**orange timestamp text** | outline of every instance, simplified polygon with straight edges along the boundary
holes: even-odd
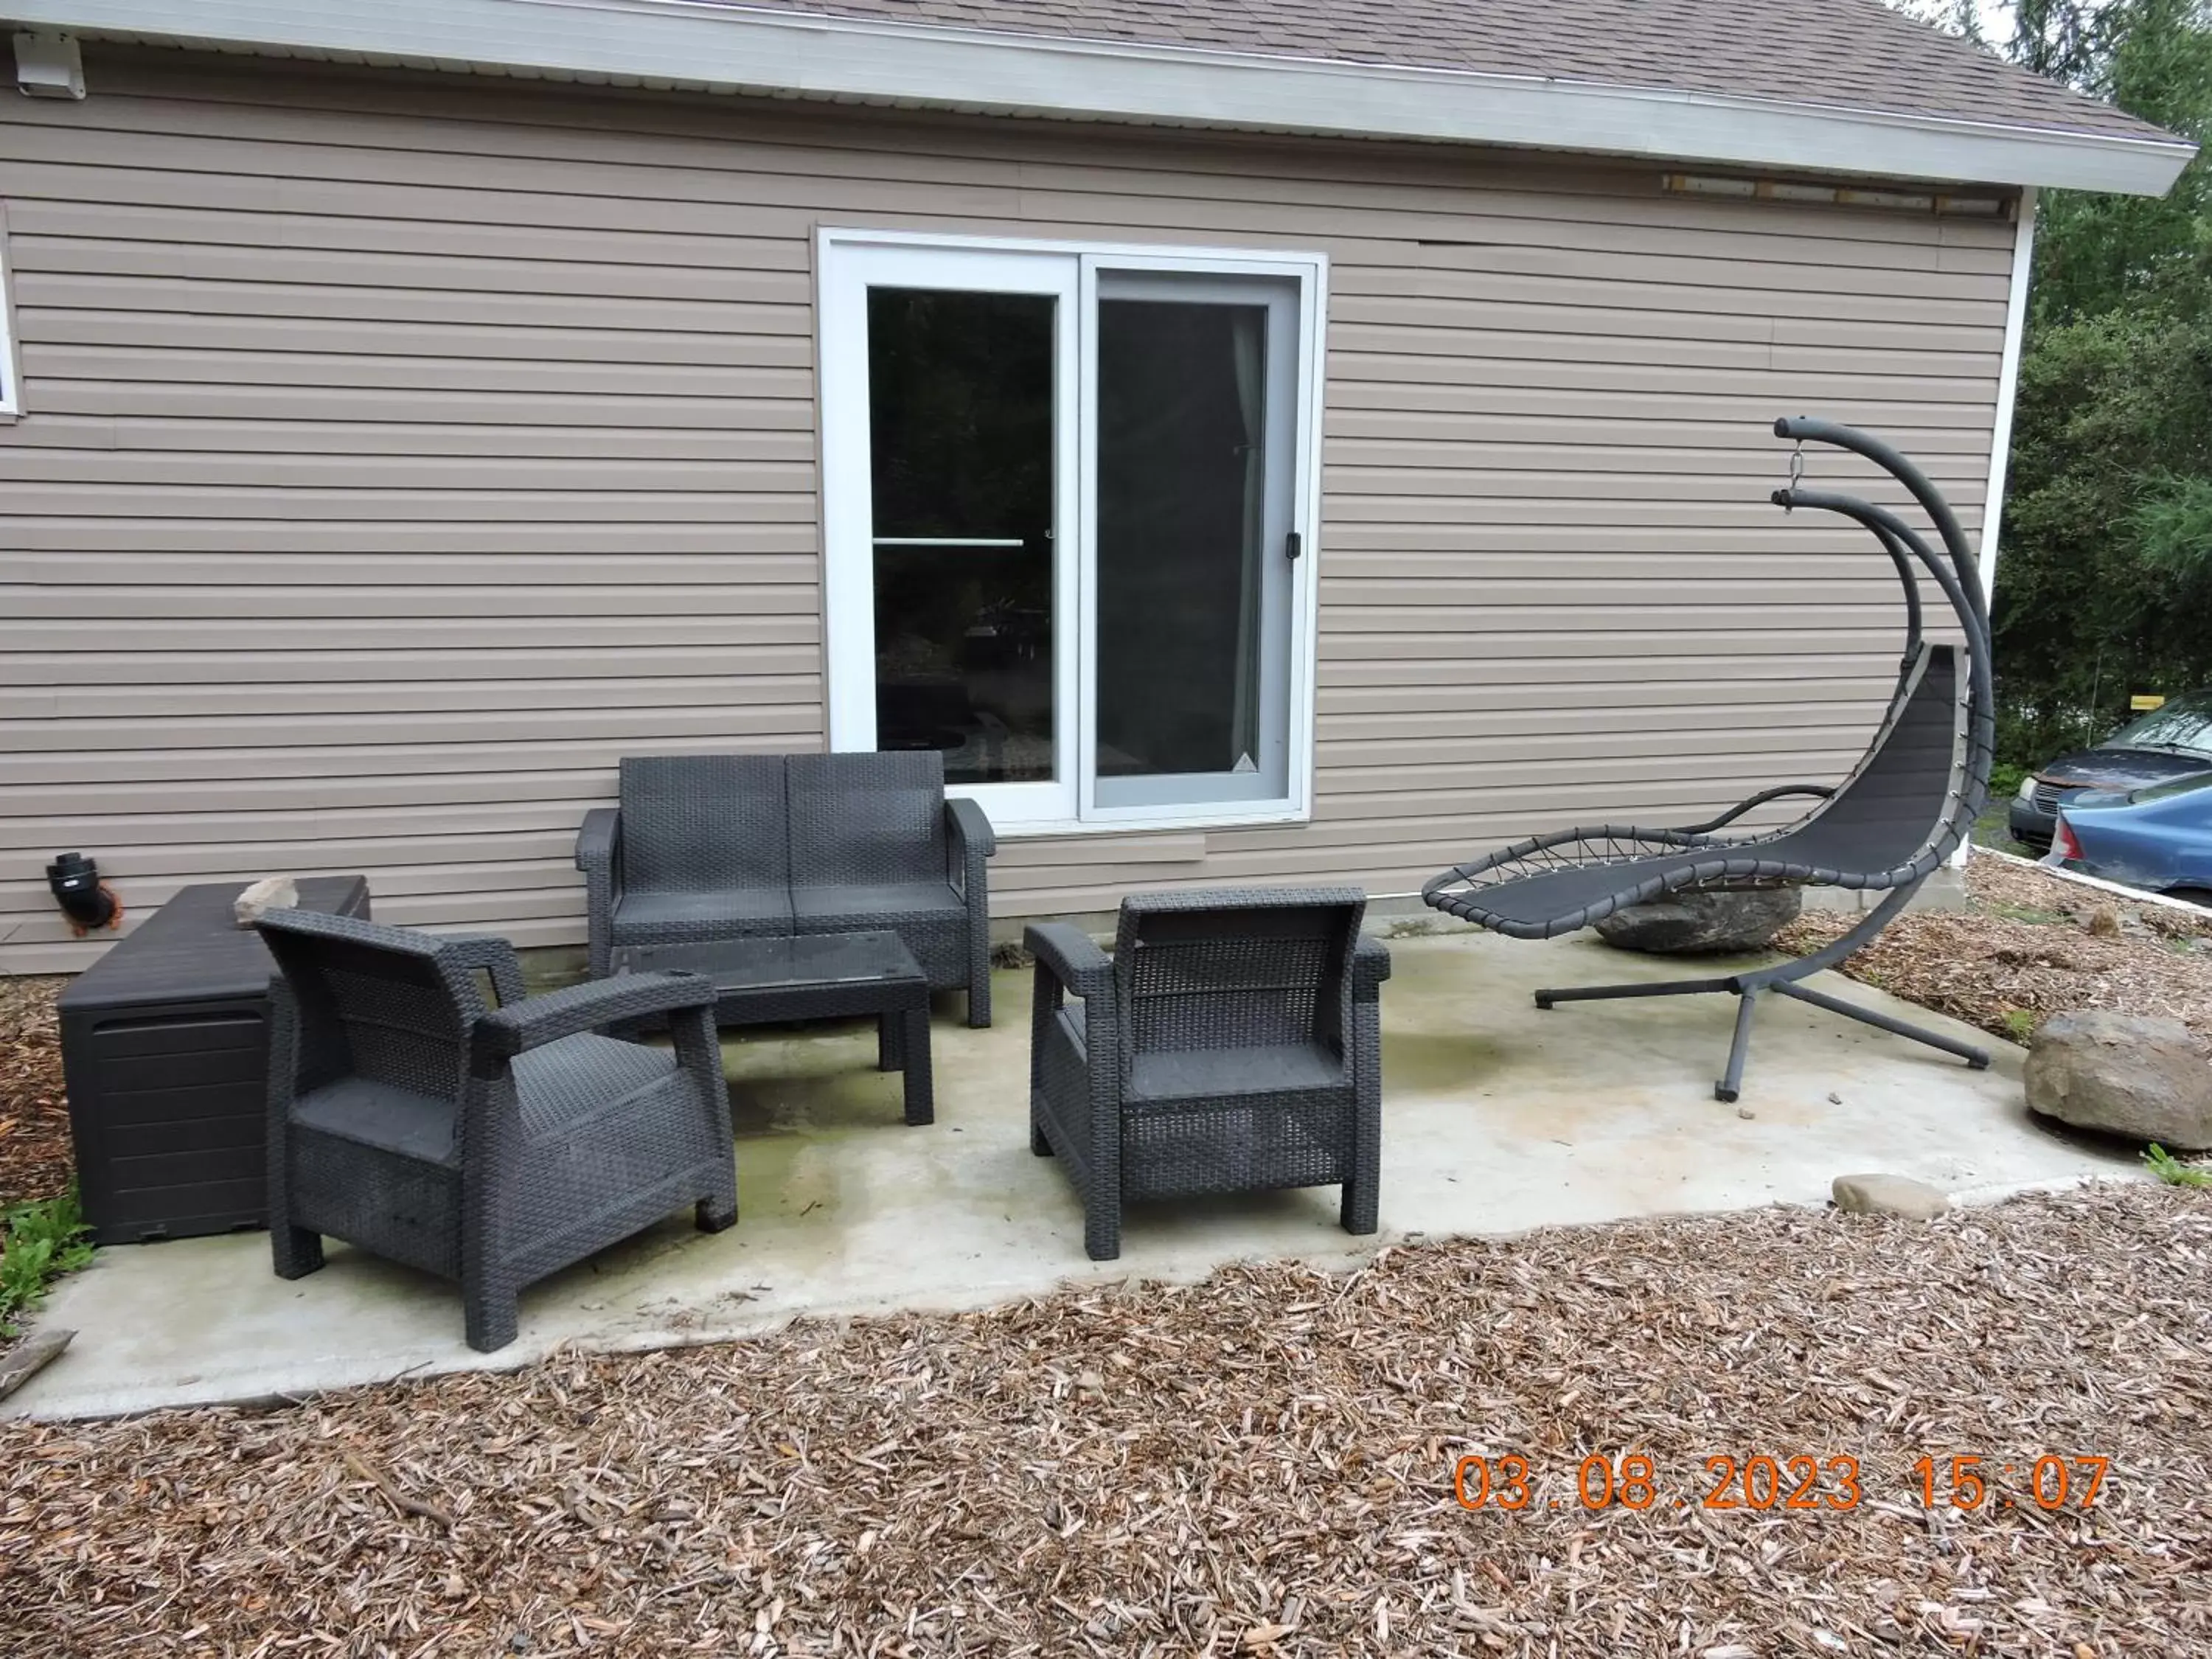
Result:
[[[1651,1455],[1635,1451],[1618,1457],[1598,1452],[1583,1459],[1574,1470],[1571,1498],[1543,1498],[1529,1459],[1519,1454],[1461,1456],[1452,1467],[1454,1496],[1468,1510],[1492,1509],[1511,1512],[1577,1505],[1583,1509],[1686,1509],[1802,1511],[1855,1510],[1866,1498],[1860,1460],[1849,1455],[1717,1455],[1703,1459],[1703,1474],[1679,1491],[1671,1489]],[[1911,1468],[1923,1506],[1934,1508],[1942,1501],[1963,1510],[2032,1505],[2047,1510],[2094,1506],[2110,1462],[2106,1458],[2049,1455],[2004,1464],[1978,1455],[1918,1460]],[[1996,1490],[2000,1478],[2024,1481],[2016,1496]]]

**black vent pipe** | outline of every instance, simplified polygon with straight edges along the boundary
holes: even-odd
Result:
[[[78,934],[117,925],[122,908],[112,892],[100,882],[96,863],[74,851],[60,855],[46,868],[51,891]]]

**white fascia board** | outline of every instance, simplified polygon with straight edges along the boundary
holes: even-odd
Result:
[[[2187,143],[1667,90],[1103,41],[1005,34],[662,0],[0,0],[0,19],[85,33],[388,64],[897,104],[975,112],[1530,147],[1698,163],[1944,181],[2162,195],[2195,153]]]

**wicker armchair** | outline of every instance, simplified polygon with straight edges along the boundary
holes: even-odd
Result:
[[[620,806],[591,811],[578,837],[575,861],[586,876],[591,972],[605,976],[615,946],[878,930],[897,933],[936,990],[965,988],[970,1026],[991,1024],[987,861],[996,848],[988,817],[973,801],[945,799],[942,757],[934,751],[908,752],[636,757],[620,762]]]
[[[1356,889],[1217,890],[1131,897],[1122,902],[1113,958],[1072,925],[1032,925],[1024,939],[1036,960],[1030,1086],[1031,1151],[1060,1158],[1085,1204],[1086,1253],[1095,1261],[1117,1258],[1125,1201],[1340,1182],[1342,1227],[1356,1235],[1377,1229],[1381,1089],[1379,986],[1390,972],[1388,950],[1359,933],[1365,897]]]
[[[443,939],[349,918],[286,909],[266,914],[258,927],[278,965],[270,1075],[268,1196],[275,1270],[296,1279],[322,1267],[324,1235],[461,1283],[468,1344],[491,1352],[514,1339],[519,1290],[692,1204],[702,1231],[719,1231],[736,1220],[735,1172],[729,1109],[708,981],[690,975],[631,975],[526,1000],[513,947],[495,939]],[[675,1052],[593,1036],[595,1026],[649,1014],[669,1018]],[[496,1006],[478,990],[478,974],[489,980]]]

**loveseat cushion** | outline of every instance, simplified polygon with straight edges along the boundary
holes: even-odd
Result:
[[[611,939],[616,945],[674,942],[688,939],[788,934],[793,929],[793,906],[787,890],[780,888],[744,888],[708,892],[625,892],[613,907]]]

